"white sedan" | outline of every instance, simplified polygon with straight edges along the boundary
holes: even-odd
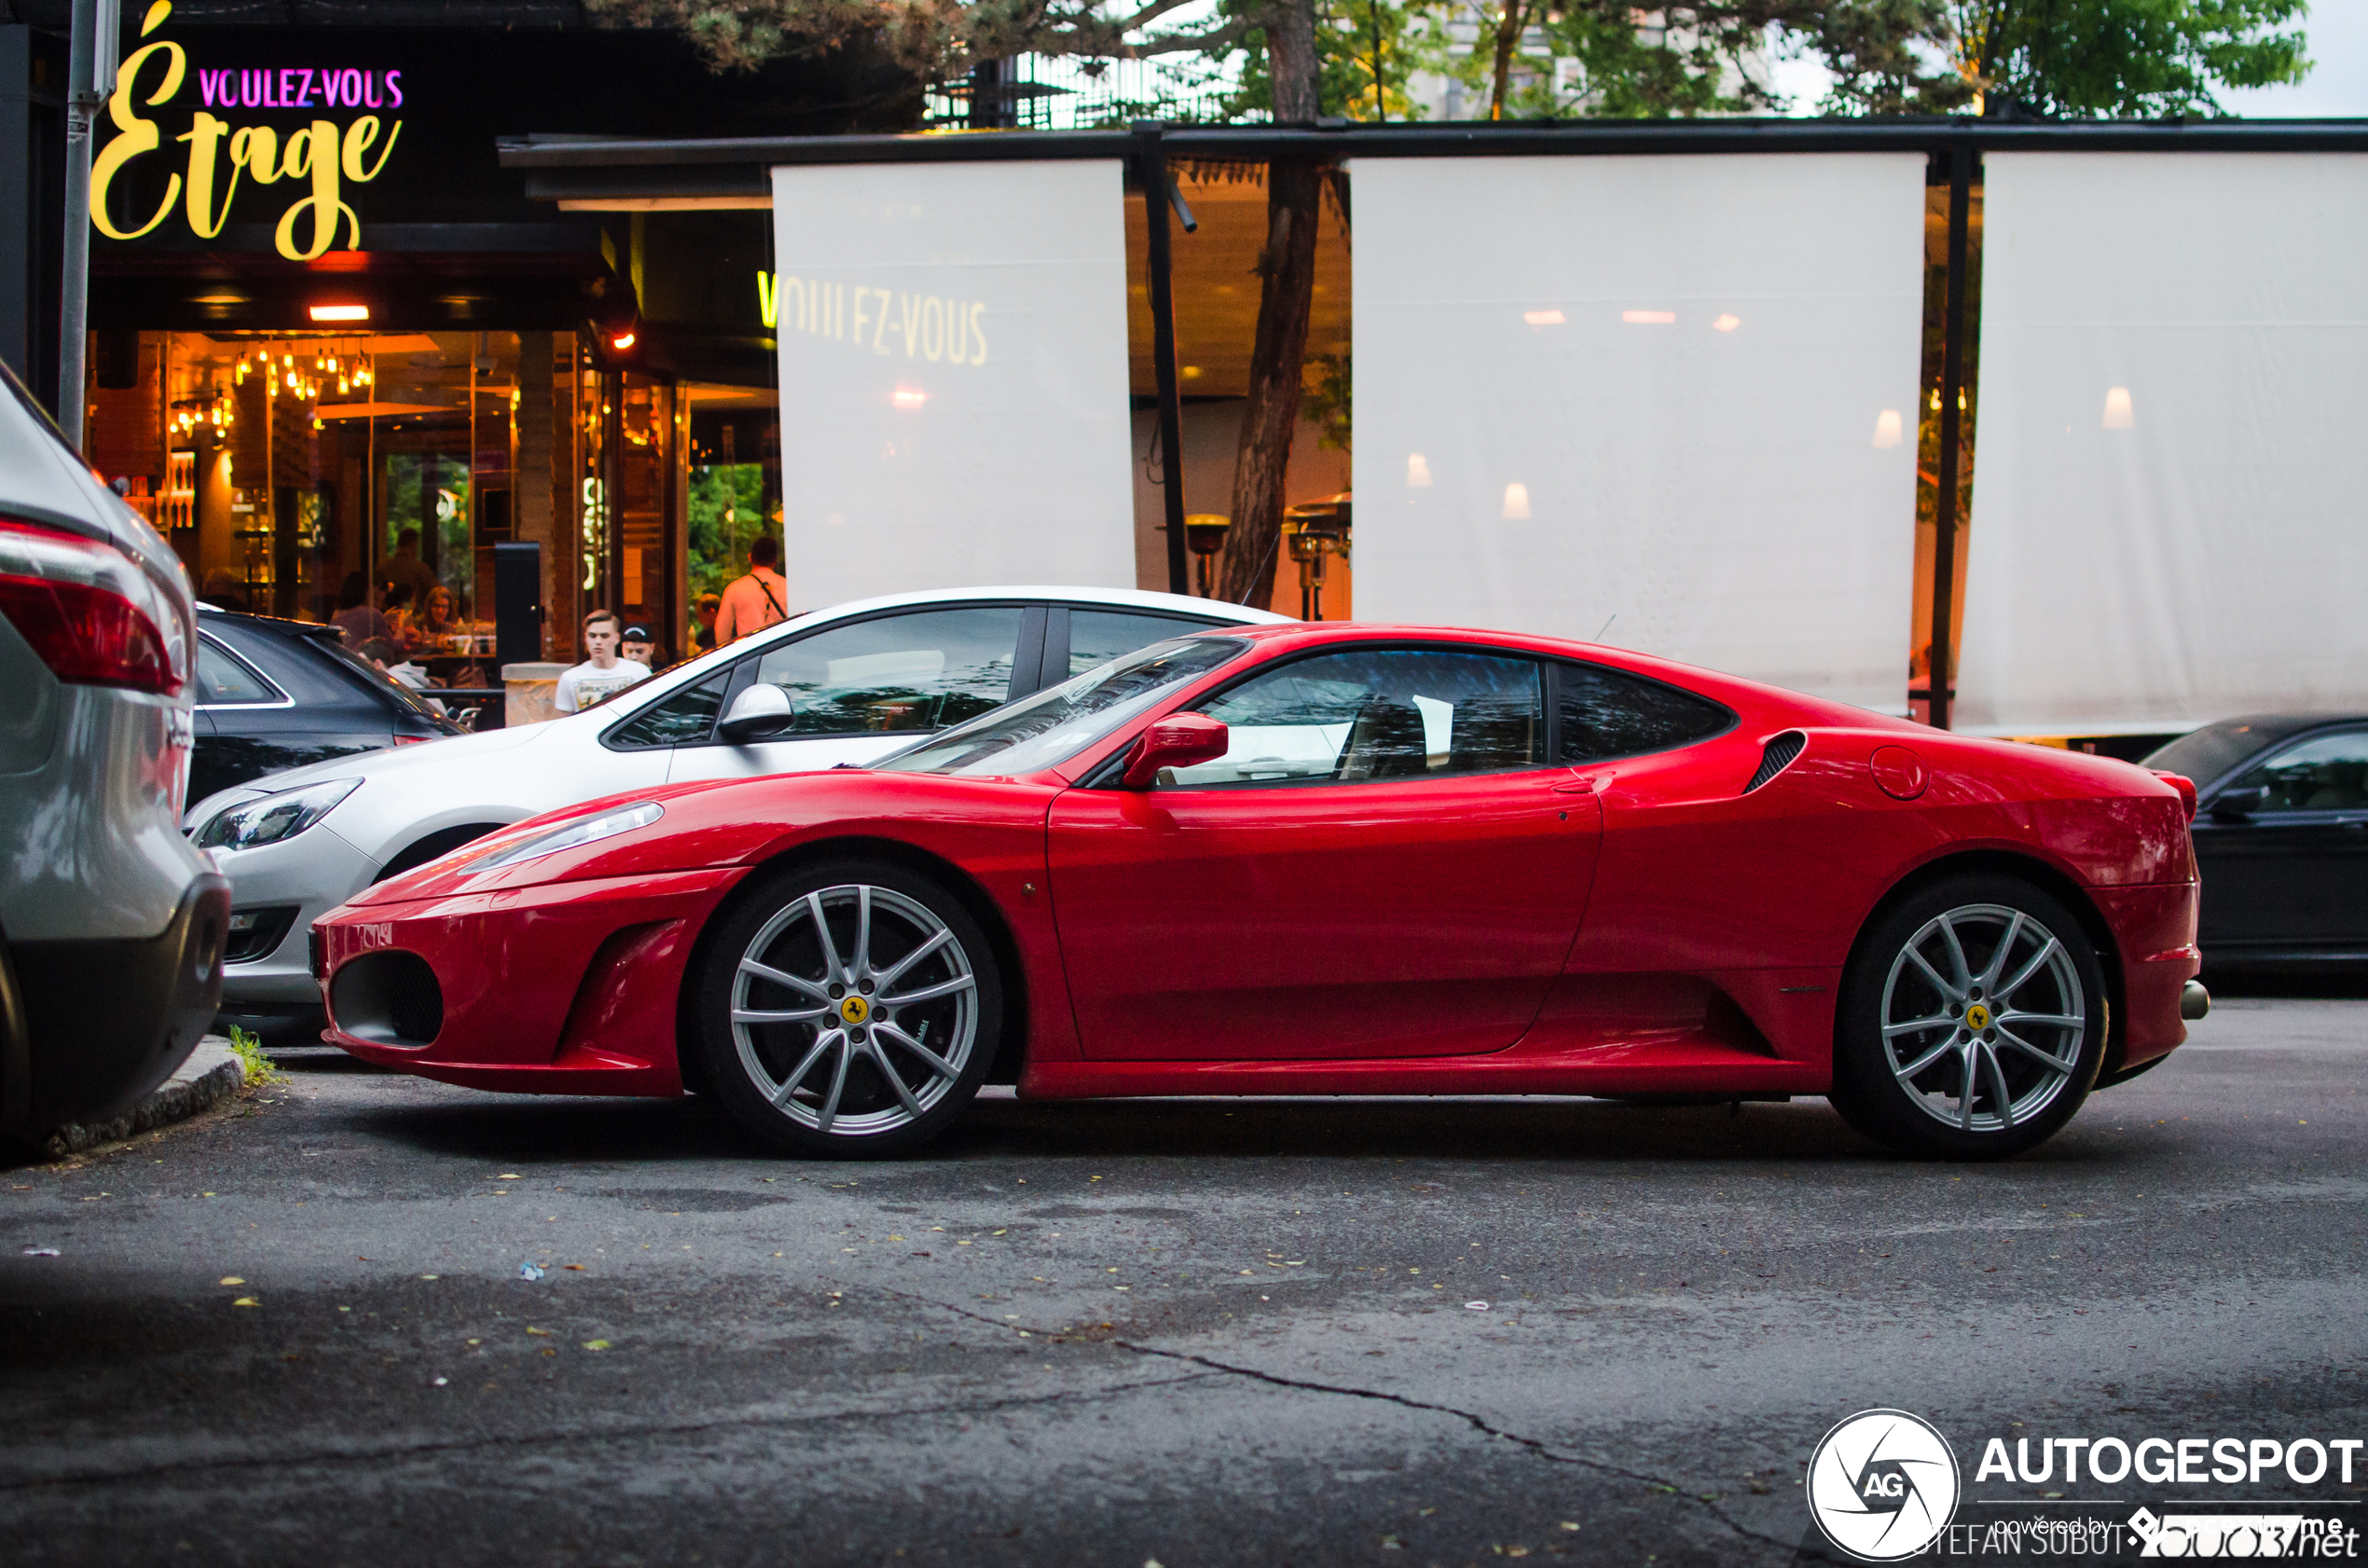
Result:
[[[658,675],[593,708],[550,722],[354,755],[264,777],[202,800],[187,813],[184,826],[232,880],[234,901],[221,1012],[226,1021],[278,1035],[317,1027],[321,999],[310,971],[307,932],[312,921],[370,884],[405,872],[508,823],[585,800],[667,782],[755,776],[865,763],[917,738],[1154,641],[1215,626],[1273,623],[1285,618],[1221,601],[1136,591],[1018,587],[886,597],[812,612]]]

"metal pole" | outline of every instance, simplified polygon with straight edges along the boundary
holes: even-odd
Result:
[[[1137,121],[1133,128],[1136,136],[1138,173],[1142,183],[1148,234],[1148,267],[1158,407],[1169,591],[1180,595],[1190,593],[1180,406],[1172,292],[1171,194],[1159,121]]]
[[[1954,674],[1953,622],[1956,582],[1956,543],[1959,525],[1960,459],[1970,217],[1970,195],[1976,156],[1969,134],[1948,152],[1950,185],[1944,313],[1934,578],[1928,680],[1928,716],[1934,728],[1950,729]]]
[[[97,52],[98,0],[74,0],[71,21],[66,122],[63,250],[61,282],[61,336],[57,417],[61,430],[78,453],[85,442],[86,335],[89,216],[90,144],[93,117],[101,97],[93,89]]]

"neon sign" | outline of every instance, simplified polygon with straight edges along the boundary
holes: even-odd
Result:
[[[92,161],[90,203],[93,227],[112,240],[137,240],[156,230],[181,203],[190,230],[200,239],[215,239],[227,224],[242,178],[266,186],[285,179],[302,183],[308,193],[286,206],[274,230],[275,248],[286,259],[311,261],[335,247],[342,231],[348,250],[361,249],[358,214],[344,199],[344,186],[375,181],[392,157],[404,122],[365,113],[344,124],[322,117],[286,134],[268,125],[236,126],[209,111],[215,106],[276,108],[401,106],[401,71],[304,68],[196,72],[204,103],[176,141],[189,145],[185,173],[173,172],[158,209],[135,228],[117,227],[107,201],[112,183],[129,164],[162,146],[159,128],[139,109],[162,107],[180,92],[189,73],[186,53],[177,42],[158,41],[142,46],[122,62],[105,109],[117,132]],[[168,18],[171,0],[155,0],[140,29],[144,39]],[[143,103],[137,92],[143,75],[153,63],[162,72]]]

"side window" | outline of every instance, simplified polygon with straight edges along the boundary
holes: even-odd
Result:
[[[1229,724],[1231,746],[1225,758],[1172,773],[1175,785],[1189,786],[1425,778],[1507,771],[1543,763],[1544,727],[1542,668],[1527,659],[1450,652],[1360,650],[1300,660],[1251,680],[1206,704],[1202,711]]]
[[[1074,609],[1069,612],[1069,642],[1066,679],[1155,642],[1208,630],[1206,622],[1145,612]]]
[[[239,659],[210,640],[200,639],[198,670],[199,702],[205,705],[241,705],[278,703],[282,695]]]
[[[755,679],[779,686],[791,700],[794,720],[785,737],[888,732],[930,732],[968,720],[1004,703],[1010,695],[1022,612],[1017,606],[922,611],[884,616],[825,629],[764,653]]]
[[[602,737],[609,747],[621,750],[639,750],[692,744],[708,740],[733,672],[728,667],[640,712]]]
[[[1594,665],[1568,662],[1558,664],[1559,761],[1573,765],[1674,749],[1718,735],[1736,723],[1736,715],[1721,704],[1660,682]]]
[[[2263,788],[2265,792],[2260,810],[2265,812],[2368,811],[2368,730],[2320,736],[2294,746],[2276,755],[2237,780],[2235,788]]]

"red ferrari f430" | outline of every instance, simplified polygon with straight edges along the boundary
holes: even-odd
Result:
[[[2200,1014],[2191,784],[2114,761],[1949,735],[1845,706],[1601,646],[1497,633],[1340,624],[1224,629],[1152,645],[860,768],[665,787],[537,818],[370,889],[315,926],[314,952],[337,1044],[373,1062],[488,1091],[642,1095],[705,1092],[786,1149],[828,1157],[907,1152],[943,1130],[990,1081],[1031,1098],[1195,1094],[1542,1094],[1725,1098],[1824,1095],[1865,1134],[1915,1155],[1984,1159],[2026,1149],[2065,1124],[2087,1094],[2158,1064]],[[795,729],[797,692],[717,721],[722,745]]]

